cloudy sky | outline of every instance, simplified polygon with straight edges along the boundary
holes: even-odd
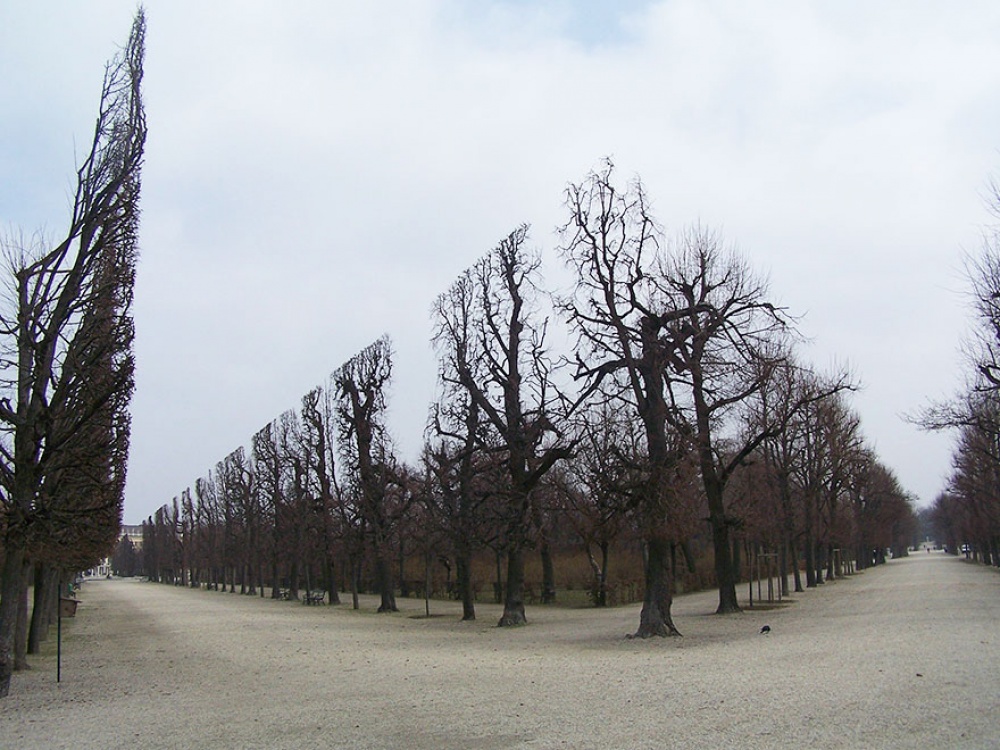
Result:
[[[138,369],[125,522],[137,523],[188,486],[362,347],[387,332],[397,349],[390,422],[404,457],[415,457],[435,383],[428,307],[461,271],[523,221],[559,279],[555,227],[564,219],[563,189],[611,155],[621,176],[641,175],[668,235],[697,223],[718,229],[770,278],[774,296],[802,319],[803,357],[822,369],[848,363],[865,387],[853,400],[869,442],[922,504],[933,500],[950,470],[950,438],[917,431],[900,416],[955,390],[962,379],[958,345],[966,326],[961,255],[976,251],[990,215],[982,199],[990,178],[1000,172],[1000,8],[996,1],[768,2],[541,0],[417,0],[403,2],[149,0],[145,96],[150,131],[143,180],[142,253],[135,303]],[[117,0],[0,2],[0,230],[58,235],[67,221],[75,163],[91,134],[104,63],[126,39],[136,4]]]

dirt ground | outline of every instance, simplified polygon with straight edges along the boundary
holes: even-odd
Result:
[[[422,600],[400,600],[401,613],[375,615],[375,599],[364,599],[361,612],[341,607],[319,607],[123,580],[95,580],[84,585],[77,618],[64,621],[62,683],[56,684],[55,633],[30,672],[15,675],[10,697],[0,702],[0,748],[93,749],[128,748],[403,748],[407,750],[538,748],[981,748],[1000,746],[1000,572],[937,553],[920,553],[795,596],[783,606],[724,617],[713,615],[717,594],[710,592],[679,597],[673,609],[682,638],[641,641],[624,637],[638,626],[638,605],[604,610],[530,606],[528,627],[498,630],[499,608],[480,603],[477,623],[461,623],[457,604],[435,601],[427,619]]]

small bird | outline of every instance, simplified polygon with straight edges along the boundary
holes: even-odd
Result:
[[[760,634],[767,634],[771,632],[771,629],[769,625],[765,625],[760,629]]]

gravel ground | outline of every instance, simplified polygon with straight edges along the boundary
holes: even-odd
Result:
[[[500,609],[480,603],[478,623],[461,623],[455,603],[432,602],[432,618],[423,617],[423,601],[400,599],[401,613],[377,616],[374,599],[363,599],[363,609],[320,607],[120,580],[85,583],[77,618],[64,621],[62,682],[57,685],[54,641],[28,672],[15,675],[10,697],[0,702],[0,748],[92,749],[127,748],[404,748],[408,750],[531,748],[1000,748],[1000,573],[940,553],[920,554],[797,595],[782,607],[714,617],[715,592],[679,597],[674,606],[675,621],[685,637],[644,641],[625,638],[639,624],[637,605],[606,610],[528,607],[529,626],[511,630],[494,628]]]

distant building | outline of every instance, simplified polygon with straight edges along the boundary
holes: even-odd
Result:
[[[142,525],[122,525],[121,529],[120,538],[127,535],[137,551],[142,548],[143,538],[143,529]]]
[[[137,552],[142,548],[143,538],[143,527],[140,525],[122,525],[120,530],[119,541],[127,535]],[[90,577],[108,577],[112,574],[111,558],[109,557],[104,559],[101,563],[86,571],[84,575]]]

